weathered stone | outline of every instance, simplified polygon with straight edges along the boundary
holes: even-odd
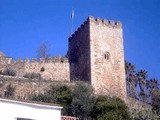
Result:
[[[107,21],[101,22],[103,21],[99,18],[94,20],[94,18],[93,17],[89,17],[87,21],[87,25],[86,23],[82,29],[81,27],[81,32],[76,34],[76,36],[72,36],[69,40],[69,50],[70,70],[71,80],[73,81],[77,79],[85,81],[88,81],[92,85],[95,90],[96,94],[102,94],[120,97],[124,100],[126,99],[126,88],[125,77],[124,62],[124,58],[123,41],[122,28],[118,26],[117,28],[114,22],[115,21],[110,21],[110,26],[107,26],[108,22]]]
[[[48,59],[40,59],[40,62],[34,59],[30,62],[28,61],[24,62],[21,60],[13,62],[12,58],[6,56],[0,51],[0,71],[9,66],[15,69],[17,73],[17,77],[12,77],[0,76],[2,81],[1,86],[2,84],[1,93],[9,83],[13,83],[14,86],[17,86],[16,92],[16,96],[20,96],[25,98],[34,93],[43,93],[45,88],[46,90],[49,86],[51,81],[63,81],[61,82],[67,81],[67,82],[79,80],[88,82],[92,85],[94,89],[96,94],[99,94],[119,97],[125,101],[131,108],[136,108],[140,107],[141,108],[145,107],[151,109],[151,107],[141,102],[126,97],[126,83],[125,78],[124,59],[123,38],[122,27],[122,23],[118,21],[119,22],[109,21],[105,19],[103,21],[99,18],[95,19],[94,17],[90,16],[73,34],[69,39],[69,63],[67,58],[64,58],[60,56],[57,56],[53,58]],[[23,82],[27,79],[17,78],[18,77],[23,77],[25,73],[32,73],[32,72],[36,73],[40,73],[43,79],[51,80],[47,82],[38,82],[34,81],[30,82]],[[10,79],[15,79],[15,81],[9,82],[4,81]],[[131,106],[129,105],[135,103],[135,105]],[[5,82],[5,85],[2,83]]]

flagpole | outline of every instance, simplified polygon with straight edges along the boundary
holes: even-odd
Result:
[[[71,28],[71,36],[73,33],[73,19],[71,19],[71,25],[72,23]]]
[[[71,21],[71,36],[73,34],[74,26],[74,8],[72,6],[72,8]]]

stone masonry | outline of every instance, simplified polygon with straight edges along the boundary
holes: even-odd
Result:
[[[29,59],[25,59],[23,62],[21,59],[18,59],[18,61],[15,61],[11,58],[0,57],[0,71],[4,71],[7,68],[12,69],[16,71],[16,76],[18,77],[22,77],[27,73],[37,73],[41,74],[41,77],[46,80],[59,81],[70,81],[70,72],[68,60],[67,58],[64,58],[60,56],[56,56],[58,57],[51,58],[47,60],[45,60],[41,58],[40,61],[37,61],[35,58],[30,61]],[[45,70],[41,71],[42,67]]]
[[[11,57],[7,57],[5,54],[0,51],[0,73],[4,71],[7,68],[11,68],[17,72],[17,76],[13,77],[0,75],[0,96],[4,97],[3,96],[5,90],[7,85],[12,84],[12,86],[16,88],[15,95],[18,98],[22,98],[26,99],[32,94],[44,93],[49,87],[52,84],[56,85],[61,84],[74,85],[74,81],[84,81],[92,85],[97,95],[106,95],[119,97],[126,102],[129,107],[135,109],[151,109],[151,106],[145,103],[140,102],[134,99],[127,97],[126,90],[125,74],[124,61],[123,36],[122,23],[118,21],[117,23],[112,20],[109,21],[105,19],[103,21],[99,18],[95,19],[94,17],[90,16],[72,35],[69,39],[69,59],[59,56],[45,60],[42,58],[38,61],[35,59],[29,60],[29,59],[14,61]],[[26,73],[40,73],[43,79],[39,81],[38,79],[33,80],[27,79],[23,77]],[[43,71],[40,70],[44,67]]]
[[[78,80],[88,81],[93,87],[95,90],[96,94],[100,94],[120,97],[124,100],[126,100],[126,90],[125,75],[124,62],[124,58],[123,39],[122,26],[121,22],[117,22],[105,20],[102,20],[99,18],[96,19],[92,17],[89,17],[81,26],[69,39],[69,51],[70,71],[71,81]]]
[[[100,94],[121,97],[124,101],[126,98],[126,86],[125,79],[124,60],[123,39],[122,26],[121,22],[117,22],[105,20],[101,20],[100,18],[95,19],[94,17],[89,17],[75,32],[69,39],[69,63],[67,58],[62,59],[62,57],[57,57],[49,59],[46,62],[44,59],[40,59],[40,62],[33,58],[30,62],[29,59],[15,61],[1,53],[0,58],[0,69],[3,71],[6,67],[11,68],[17,71],[17,77],[23,77],[25,73],[30,73],[34,72],[36,73],[40,73],[43,78],[47,80],[62,81],[75,81],[80,80],[85,81],[91,84],[94,89],[96,94]],[[46,70],[41,71],[42,67]]]

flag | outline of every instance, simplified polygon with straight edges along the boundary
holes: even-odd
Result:
[[[75,18],[74,17],[74,9],[72,9],[71,19]]]

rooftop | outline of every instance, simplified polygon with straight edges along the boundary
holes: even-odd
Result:
[[[10,99],[0,98],[0,102],[10,103],[15,104],[19,104],[33,107],[45,108],[45,109],[49,108],[47,109],[62,109],[62,107],[56,104],[46,103],[42,102],[30,101],[20,100],[16,100]]]

